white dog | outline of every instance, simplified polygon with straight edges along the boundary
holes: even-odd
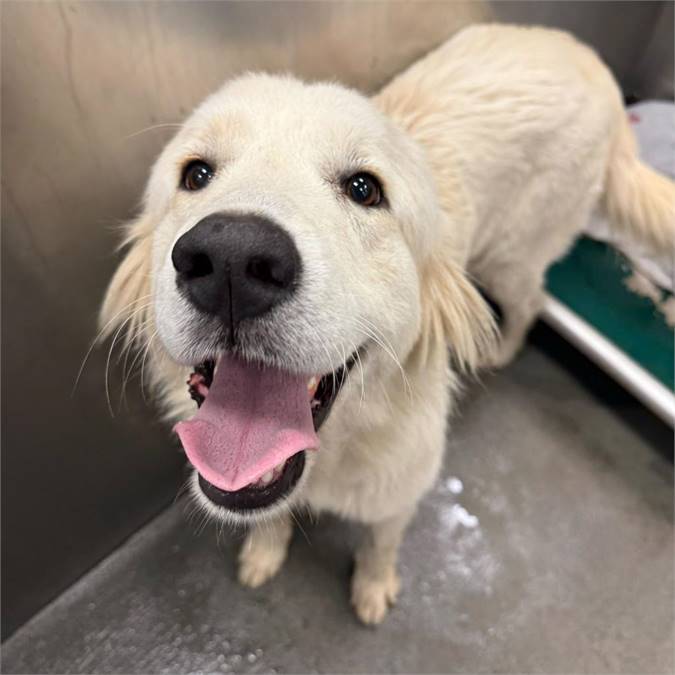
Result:
[[[550,263],[563,254],[596,206],[608,209],[615,222],[659,251],[672,251],[675,186],[640,163],[617,85],[595,53],[560,31],[485,24],[468,28],[398,77],[372,100],[335,84],[305,84],[292,78],[250,74],[228,83],[196,110],[155,162],[141,215],[128,227],[127,253],[110,285],[100,317],[106,333],[128,328],[128,340],[148,349],[151,378],[194,468],[193,494],[215,517],[252,523],[240,557],[239,579],[248,586],[260,585],[280,570],[291,536],[291,507],[336,513],[370,525],[370,536],[357,552],[351,599],[361,621],[379,623],[399,591],[395,560],[402,534],[419,500],[436,478],[442,460],[446,423],[459,373],[510,361],[542,303],[542,276]],[[467,270],[504,309],[504,322],[498,347],[492,314],[465,274]]]

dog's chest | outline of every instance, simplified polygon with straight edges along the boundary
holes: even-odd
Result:
[[[368,522],[377,514],[387,511],[397,491],[398,483],[395,476],[390,475],[383,463],[375,461],[368,457],[368,449],[359,443],[350,445],[325,443],[317,454],[305,494],[308,505],[316,512],[329,511],[344,517]]]
[[[348,407],[342,408],[325,426],[321,434],[321,446],[313,458],[312,467],[303,496],[307,504],[315,511],[330,511],[343,517],[365,522],[371,522],[389,517],[415,504],[419,497],[433,483],[439,470],[443,451],[446,422],[447,390],[442,390],[433,405],[411,403],[399,414],[388,415],[385,424],[355,424],[355,417]]]

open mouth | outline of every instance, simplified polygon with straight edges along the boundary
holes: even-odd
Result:
[[[305,466],[305,452],[318,449],[319,442],[316,433],[326,419],[343,383],[358,356],[356,351],[343,367],[321,377],[296,375],[274,368],[249,363],[229,354],[221,356],[217,362],[210,360],[196,366],[187,383],[189,394],[200,408],[191,420],[178,423],[175,427],[189,460],[198,472],[201,491],[212,502],[231,511],[246,512],[267,508],[291,493],[301,479]]]

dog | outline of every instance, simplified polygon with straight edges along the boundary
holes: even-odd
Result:
[[[503,25],[477,25],[466,29],[398,76],[371,99],[335,83],[304,83],[287,75],[248,74],[232,80],[201,104],[167,145],[152,169],[140,215],[126,227],[126,253],[107,290],[100,317],[103,334],[126,332],[126,341],[145,350],[149,376],[167,419],[173,421],[192,467],[191,491],[200,505],[217,519],[251,525],[239,557],[240,583],[255,588],[275,575],[287,555],[294,507],[328,512],[368,525],[368,535],[356,553],[350,596],[357,615],[364,624],[379,624],[398,594],[397,550],[418,502],[436,480],[442,460],[447,423],[462,377],[480,368],[502,366],[512,359],[543,302],[542,281],[547,266],[567,250],[595,207],[608,210],[615,224],[661,254],[672,253],[675,194],[673,183],[641,164],[616,82],[595,53],[562,31]],[[502,307],[503,321],[500,330],[476,283]]]

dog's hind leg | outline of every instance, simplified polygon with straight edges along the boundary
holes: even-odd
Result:
[[[351,601],[358,617],[363,623],[371,625],[379,624],[384,618],[389,606],[395,603],[400,587],[400,582],[396,568],[399,546],[406,527],[412,515],[410,511],[370,525],[367,538],[356,552],[355,567],[351,585]]]
[[[606,172],[607,139],[592,144],[574,157],[575,171],[561,172],[557,165],[544,172],[534,171],[520,194],[509,209],[506,220],[496,225],[498,234],[490,244],[482,244],[485,250],[469,263],[469,270],[502,310],[501,342],[495,355],[486,366],[499,367],[507,365],[519,351],[529,330],[544,304],[545,273],[551,264],[562,257],[588,222],[599,201]]]
[[[286,557],[292,533],[292,521],[290,512],[285,512],[268,519],[258,522],[252,526],[248,533],[239,555],[238,579],[241,584],[248,587],[255,588],[261,585],[274,576],[280,569]]]
[[[544,303],[543,282],[541,274],[521,278],[518,283],[511,283],[508,291],[504,292],[500,289],[494,292],[495,299],[500,306],[502,313],[502,322],[500,328],[500,339],[497,350],[489,363],[485,364],[489,367],[500,368],[511,362],[521,348],[529,331]]]
[[[501,317],[499,328],[500,338],[496,349],[486,362],[479,364],[484,368],[500,368],[508,364],[515,356],[522,346],[527,334],[543,305],[545,297],[543,289],[545,268],[539,261],[534,265],[519,261],[512,264],[495,265],[476,274],[478,281],[491,300],[499,306]]]

